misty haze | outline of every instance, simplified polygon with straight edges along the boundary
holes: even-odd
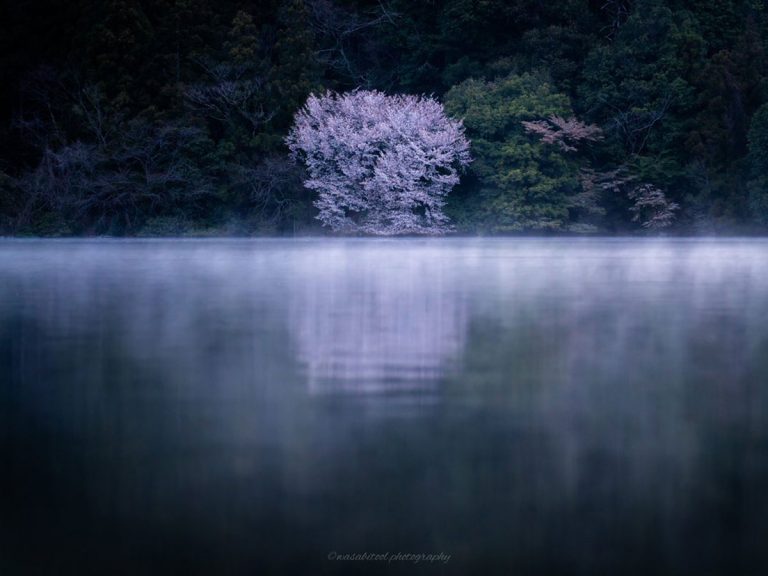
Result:
[[[330,553],[375,552],[445,553],[451,560],[434,570],[459,574],[485,567],[488,573],[605,574],[757,573],[768,564],[768,388],[768,242],[763,240],[455,239],[441,240],[19,240],[0,243],[0,439],[4,452],[0,559],[15,573],[65,573],[85,565],[94,573],[251,573],[254,566],[282,574],[343,569],[327,559]],[[361,567],[368,571],[394,569],[374,562]],[[38,566],[33,572],[14,572],[13,566]]]

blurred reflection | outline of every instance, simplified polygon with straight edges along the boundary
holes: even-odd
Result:
[[[464,346],[467,316],[465,299],[462,293],[463,280],[454,273],[455,269],[443,251],[428,247],[406,254],[391,245],[385,244],[375,252],[339,248],[315,253],[300,262],[303,266],[292,269],[292,276],[300,280],[291,284],[289,325],[298,345],[298,354],[312,392],[346,391],[363,392],[384,392],[431,389],[460,356]]]
[[[452,239],[448,240],[142,241],[0,242],[0,459],[4,497],[0,498],[0,573],[237,574],[336,573],[325,559],[329,551],[445,552],[453,557],[444,574],[762,574],[768,564],[768,303],[768,241]]]

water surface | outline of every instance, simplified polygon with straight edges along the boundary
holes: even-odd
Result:
[[[768,567],[768,242],[760,240],[578,240],[568,239],[0,241],[0,574],[296,574],[402,572],[516,574],[764,574]],[[449,554],[444,564],[329,561],[330,553]]]

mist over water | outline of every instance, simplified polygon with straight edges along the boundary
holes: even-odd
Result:
[[[768,240],[451,239],[425,240],[292,240],[0,241],[0,438],[3,496],[0,500],[0,573],[222,574],[429,571],[438,573],[575,574],[759,574],[768,566]],[[438,567],[331,561],[328,553],[445,553],[451,557]]]

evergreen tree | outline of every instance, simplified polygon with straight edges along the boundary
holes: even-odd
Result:
[[[467,194],[462,206],[453,208],[466,213],[462,223],[493,232],[510,232],[544,230],[567,230],[569,225],[569,199],[580,191],[578,164],[562,150],[546,144],[526,133],[523,122],[543,119],[553,115],[569,117],[573,115],[568,97],[556,91],[546,77],[540,74],[511,75],[495,81],[468,80],[450,90],[445,99],[447,112],[457,118],[463,118],[476,160],[471,169],[479,184],[478,189]]]

